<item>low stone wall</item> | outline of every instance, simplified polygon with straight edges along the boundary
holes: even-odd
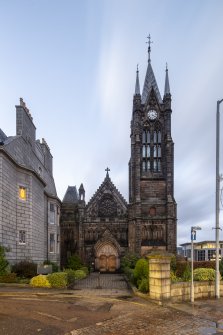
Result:
[[[177,283],[172,283],[170,289],[170,297],[172,302],[190,301],[190,297],[191,283],[189,282],[179,282]],[[208,298],[215,297],[215,282],[205,281],[200,281],[198,282],[194,281],[194,299]],[[221,280],[220,287],[220,294],[222,297],[223,293],[223,283]]]
[[[149,263],[149,278],[150,290],[149,297],[154,300],[160,302],[167,300],[174,302],[190,301],[191,297],[191,282],[185,282],[171,283],[170,274],[170,263],[171,257],[167,255],[152,255],[148,257]],[[194,299],[211,298],[215,298],[215,281],[194,281]],[[220,283],[220,296],[223,296],[223,279]]]

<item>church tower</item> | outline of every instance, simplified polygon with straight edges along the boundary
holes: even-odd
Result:
[[[139,73],[137,66],[135,92],[133,100],[133,107],[131,125],[131,156],[129,164],[129,251],[138,253],[143,255],[155,249],[176,253],[176,203],[174,197],[174,145],[171,134],[171,97],[168,73],[168,69],[166,68],[165,86],[163,99],[162,100],[152,67],[150,58],[151,48],[150,35],[148,45],[148,65],[143,88],[142,96],[140,92]]]

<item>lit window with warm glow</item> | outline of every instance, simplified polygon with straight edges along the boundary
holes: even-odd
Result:
[[[22,200],[26,200],[26,196],[27,196],[26,192],[26,188],[21,186],[19,188],[19,198]]]

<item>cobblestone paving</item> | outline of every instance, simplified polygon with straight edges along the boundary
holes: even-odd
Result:
[[[102,321],[90,326],[79,329],[75,329],[68,334],[74,335],[131,335],[133,334],[138,335],[164,335],[168,334],[175,335],[206,335],[215,333],[215,325],[210,321],[192,316],[180,311],[176,311],[169,308],[156,305],[150,302],[145,302],[137,298],[133,298],[128,301],[115,303],[112,308],[112,312],[116,312],[118,315],[108,320]]]

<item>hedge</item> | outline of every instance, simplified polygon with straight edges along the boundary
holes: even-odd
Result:
[[[149,271],[149,265],[147,260],[142,258],[137,261],[137,262],[133,272],[134,278],[134,280],[139,290],[143,292],[148,292],[149,288],[149,277],[148,279]],[[147,285],[146,283],[147,281]]]
[[[66,288],[67,286],[67,273],[63,272],[57,272],[47,275],[47,279],[49,282],[52,288]]]
[[[31,279],[30,284],[33,287],[45,287],[50,288],[51,286],[46,275],[41,275],[41,274],[37,276],[36,276]]]
[[[211,281],[215,280],[215,270],[211,268],[198,268],[194,270],[194,280],[197,281],[208,281],[213,280]]]
[[[32,277],[36,276],[37,272],[37,264],[29,261],[22,261],[18,263],[17,263],[12,266],[11,271],[17,274],[18,277],[28,278],[32,278]]]
[[[16,273],[6,273],[0,276],[0,283],[17,283],[18,281],[18,279]]]

